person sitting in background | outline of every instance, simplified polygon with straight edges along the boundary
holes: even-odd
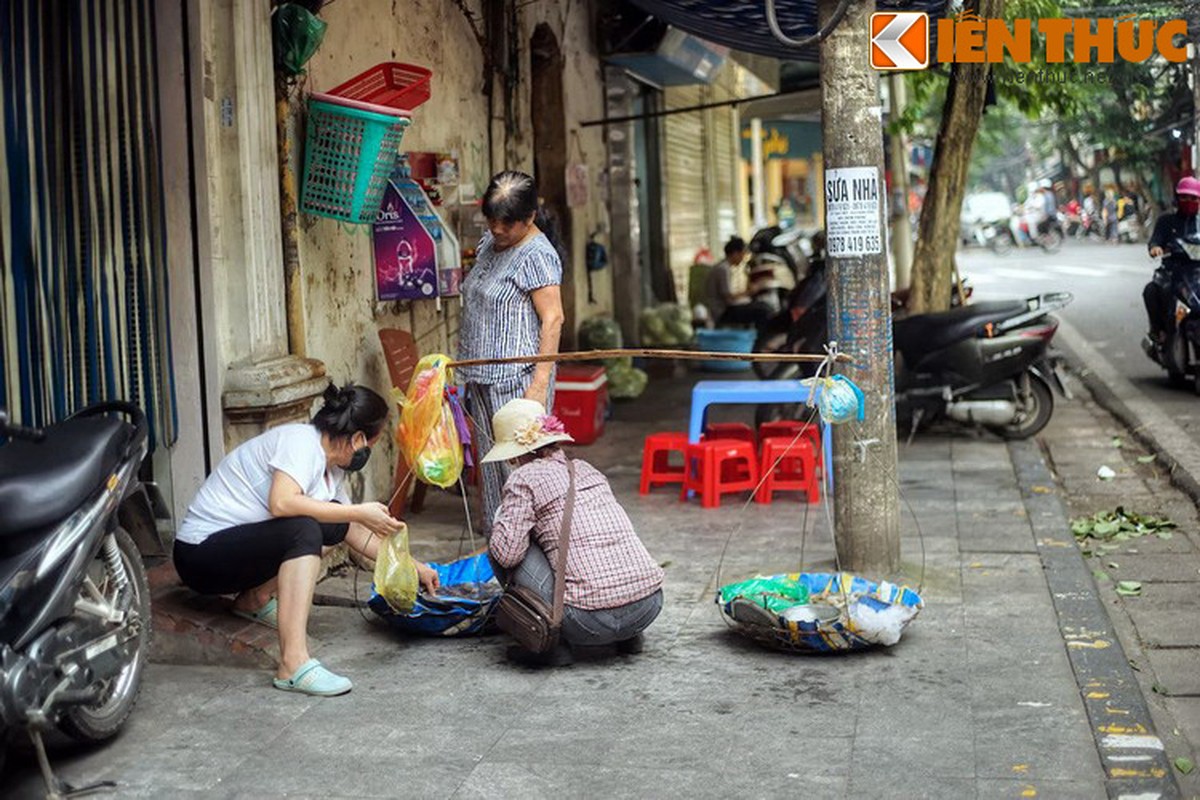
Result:
[[[745,241],[735,235],[724,246],[725,258],[716,264],[709,273],[707,287],[707,303],[711,318],[720,326],[752,325],[760,331],[772,316],[771,308],[763,303],[751,300],[747,292],[734,293],[731,287],[733,270],[741,267],[748,253]]]
[[[627,514],[617,501],[605,476],[587,462],[575,458],[575,503],[567,552],[563,617],[559,648],[541,657],[512,646],[507,656],[520,662],[554,666],[572,663],[572,652],[616,644],[619,653],[638,654],[643,648],[642,633],[662,611],[664,574],[639,539]],[[546,415],[542,404],[520,397],[505,404],[492,418],[496,445],[481,459],[485,462],[514,461],[518,464],[506,482],[489,541],[489,554],[500,576],[537,592],[549,606],[553,600],[562,522],[569,485],[568,459],[558,443],[573,441],[557,418]]]

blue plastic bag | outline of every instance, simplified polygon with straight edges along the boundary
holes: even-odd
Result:
[[[396,630],[409,634],[445,637],[468,635],[482,632],[488,626],[492,609],[502,593],[502,587],[496,579],[486,552],[445,564],[429,563],[437,571],[441,587],[439,595],[435,597],[422,593],[417,596],[413,609],[406,613],[397,613],[373,590],[368,603],[370,608]]]

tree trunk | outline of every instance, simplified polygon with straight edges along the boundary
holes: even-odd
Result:
[[[967,182],[971,155],[983,112],[990,67],[987,63],[956,63],[952,67],[924,204],[921,212],[913,266],[909,309],[913,314],[944,310],[950,307],[952,283],[952,257],[958,243],[961,210]],[[969,0],[963,9],[974,11],[982,19],[1003,17],[1003,0]]]

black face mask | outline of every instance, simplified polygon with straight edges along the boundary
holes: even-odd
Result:
[[[369,460],[371,453],[371,449],[368,445],[355,450],[349,463],[344,469],[346,472],[356,472],[362,470]]]

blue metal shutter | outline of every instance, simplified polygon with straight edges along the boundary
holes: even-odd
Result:
[[[68,0],[46,3],[35,0],[0,0],[0,250],[0,400],[15,418],[27,424],[46,424],[94,401],[119,398],[134,401],[146,410],[156,443],[171,444],[176,428],[167,301],[166,237],[163,210],[152,0]]]

